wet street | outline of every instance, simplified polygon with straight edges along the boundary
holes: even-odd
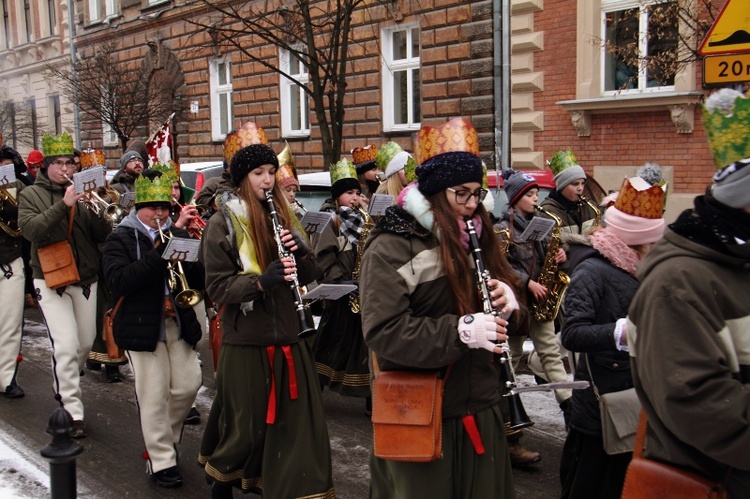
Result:
[[[164,489],[156,486],[146,473],[146,462],[142,459],[143,447],[135,401],[133,376],[128,366],[120,368],[125,381],[108,385],[103,372],[85,371],[82,382],[88,437],[79,441],[85,449],[77,458],[78,494],[83,498],[159,497],[210,498],[210,491],[204,479],[204,474],[196,459],[204,424],[186,426],[181,446],[179,467],[184,479],[184,486],[178,489]],[[0,398],[0,430],[3,439],[9,438],[22,456],[46,473],[49,467],[38,451],[52,440],[45,432],[50,415],[57,405],[53,398],[49,343],[41,315],[37,309],[27,309],[23,348],[24,361],[20,367],[18,380],[27,395],[20,399]],[[362,499],[368,496],[371,423],[364,413],[364,400],[341,397],[326,390],[323,397],[331,442],[337,497],[345,499]],[[543,461],[530,470],[514,470],[514,481],[518,498],[542,499],[559,497],[558,467],[564,435],[562,415],[552,394],[548,392],[523,393],[522,399],[527,412],[536,425],[524,430],[526,436],[521,442],[528,448],[542,452]],[[10,464],[3,461],[0,465],[0,481],[12,480],[15,487],[22,491],[20,497],[49,497],[48,483],[27,478]],[[199,345],[203,368],[204,381],[196,405],[204,421],[208,414],[214,390],[214,382],[210,351],[204,338]],[[519,384],[532,383],[529,375],[519,375]]]

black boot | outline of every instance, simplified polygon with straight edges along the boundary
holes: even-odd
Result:
[[[108,383],[114,383],[121,382],[122,378],[117,365],[105,365],[106,379]]]
[[[211,489],[211,495],[212,499],[231,499],[233,496],[232,484],[225,484],[217,482],[214,482]]]
[[[570,423],[572,411],[572,398],[569,398],[560,403],[560,407],[563,413],[565,427],[566,431],[570,431]]]

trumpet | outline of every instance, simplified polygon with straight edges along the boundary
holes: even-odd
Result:
[[[291,275],[290,287],[293,293],[294,305],[298,315],[300,326],[300,331],[297,335],[302,338],[315,333],[315,327],[308,314],[309,310],[304,303],[301,294],[300,286],[296,272]],[[295,261],[294,256],[286,247],[281,239],[281,232],[283,228],[280,223],[273,198],[272,190],[266,190],[265,193],[267,202],[272,219],[275,239],[279,258],[290,258]]]
[[[0,229],[10,236],[15,238],[20,237],[22,231],[18,227],[17,220],[11,220],[5,221],[0,218]],[[9,192],[5,186],[0,186],[0,206],[4,205],[17,206],[18,204],[14,196]]]
[[[181,261],[177,261],[176,270],[173,262],[170,259],[167,266],[170,273],[169,283],[169,287],[172,292],[176,292],[175,299],[176,305],[183,308],[189,308],[197,304],[204,298],[200,291],[190,288],[182,266]],[[165,234],[161,228],[162,223],[161,219],[156,218],[160,241],[164,243],[171,238],[171,235]],[[177,292],[178,288],[181,291]]]
[[[90,210],[97,215],[103,217],[115,225],[119,224],[126,215],[126,212],[117,204],[120,200],[120,196],[118,192],[109,188],[105,188],[106,195],[113,201],[110,203],[106,201],[93,190],[87,191],[86,196],[82,202],[86,208]],[[67,174],[62,174],[65,179],[72,184],[72,180]]]
[[[198,216],[192,220],[192,222],[185,228],[195,239],[201,239],[207,222],[201,217],[208,209],[204,206],[200,206],[192,203],[188,206],[194,206],[198,212]],[[180,204],[176,198],[172,197],[172,201],[179,207],[181,212],[188,205],[184,204]]]

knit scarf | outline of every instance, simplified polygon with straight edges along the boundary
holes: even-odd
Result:
[[[361,231],[365,224],[364,218],[359,210],[346,206],[341,206],[337,211],[337,213],[341,222],[341,232],[349,241],[354,246],[358,245],[360,238]]]
[[[637,266],[640,260],[638,253],[633,249],[627,245],[618,237],[604,227],[588,236],[592,246],[595,249],[614,266],[626,272],[632,276],[635,276]]]

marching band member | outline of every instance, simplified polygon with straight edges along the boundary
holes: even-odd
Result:
[[[0,187],[0,272],[0,300],[3,304],[0,308],[0,387],[7,398],[18,398],[24,396],[24,392],[17,382],[18,367],[22,359],[21,355],[25,281],[24,262],[22,257],[23,239],[18,232],[18,202],[19,194],[26,185],[18,178],[13,182]],[[0,165],[9,165],[15,163],[10,148],[4,145],[0,151]]]
[[[84,409],[81,397],[80,374],[96,334],[96,306],[98,270],[101,256],[98,245],[103,242],[111,230],[111,224],[105,218],[98,216],[78,203],[86,194],[76,194],[68,179],[74,174],[73,138],[65,132],[56,138],[45,134],[42,139],[45,167],[41,169],[35,183],[20,194],[19,205],[19,224],[25,238],[32,243],[31,263],[38,302],[46,322],[52,347],[52,363],[55,397],[63,404],[74,420],[73,438],[85,438]],[[68,238],[68,223],[73,215],[72,234],[69,239],[73,248],[75,261],[80,278],[79,282],[53,290],[46,285],[38,256],[38,249]]]
[[[202,241],[202,257],[206,267],[206,290],[215,301],[226,305],[222,322],[222,343],[219,355],[215,397],[201,443],[199,462],[204,465],[214,498],[232,497],[232,487],[274,498],[333,497],[330,445],[324,417],[320,389],[308,343],[299,339],[300,325],[289,283],[295,271],[302,286],[314,279],[315,259],[304,241],[304,232],[286,203],[275,177],[279,159],[268,144],[256,143],[243,148],[234,155],[229,168],[238,194],[224,193],[218,202],[219,210],[210,220]],[[275,235],[266,198],[270,189],[283,230]],[[275,237],[279,238],[294,258],[279,258]]]
[[[351,150],[352,158],[356,171],[357,177],[360,183],[361,197],[360,203],[363,209],[367,209],[371,198],[379,186],[379,171],[375,162],[375,158],[378,152],[377,146],[370,144],[365,146],[356,148]]]
[[[125,350],[135,377],[135,391],[149,472],[159,487],[176,487],[182,485],[182,478],[177,468],[177,445],[181,440],[183,425],[201,384],[201,368],[194,348],[201,337],[201,327],[192,308],[177,306],[175,289],[170,289],[173,269],[163,255],[167,243],[165,234],[171,233],[172,237],[189,237],[185,230],[174,226],[168,216],[173,184],[159,171],[147,169],[135,180],[135,207],[108,238],[104,247],[103,269],[115,303],[122,299],[114,319],[113,333],[117,345]],[[190,289],[202,289],[203,267],[200,262],[181,262]]]
[[[481,202],[488,192],[482,188],[483,168],[479,157],[477,134],[471,124],[462,119],[453,119],[439,128],[423,127],[420,136],[433,132],[454,138],[444,142],[452,148],[441,149],[437,141],[419,140],[416,147],[418,184],[409,186],[399,205],[389,207],[368,242],[362,265],[362,317],[364,336],[382,370],[451,370],[445,383],[442,416],[442,458],[429,462],[392,461],[373,456],[371,460],[371,499],[480,497],[485,498],[509,498],[515,496],[503,424],[500,370],[494,356],[503,348],[495,342],[506,340],[507,317],[518,307],[512,291],[505,282],[515,284],[515,279],[501,252],[488,215]],[[487,268],[491,275],[488,300],[502,315],[483,314],[465,221],[470,217],[474,223]]]
[[[114,176],[110,182],[110,187],[122,195],[128,192],[133,192],[135,180],[142,172],[145,167],[145,162],[138,152],[133,150],[128,150],[121,156],[119,161],[120,169]]]
[[[394,142],[389,142],[380,148],[375,159],[376,164],[382,173],[384,180],[377,189],[376,193],[392,195],[395,203],[400,193],[407,184],[405,169],[410,161],[413,164],[414,160],[410,154],[402,149],[401,146]]]
[[[371,412],[370,379],[367,348],[361,333],[361,318],[358,310],[353,311],[350,296],[346,295],[334,301],[326,301],[325,306],[314,342],[314,353],[321,384],[342,395],[365,398],[365,413]],[[330,168],[332,198],[337,206],[333,220],[326,225],[318,238],[315,249],[318,264],[317,283],[357,284],[355,270],[358,264],[358,253],[365,241],[361,239],[366,223],[359,205],[360,186],[354,165],[345,158]]]
[[[286,144],[285,149],[278,155],[279,163],[279,167],[276,173],[276,181],[281,187],[290,206],[300,220],[304,214],[302,205],[296,199],[296,195],[299,190],[299,183],[290,147]]]

